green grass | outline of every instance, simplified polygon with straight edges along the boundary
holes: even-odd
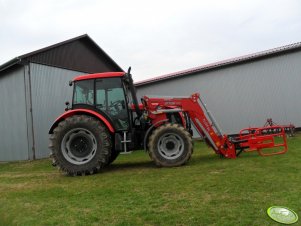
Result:
[[[0,164],[0,225],[165,225],[224,225],[235,226],[278,225],[267,216],[266,212],[267,208],[273,205],[282,205],[291,208],[301,216],[301,135],[289,139],[289,151],[283,155],[268,157],[261,157],[254,153],[243,153],[238,159],[221,159],[202,143],[196,142],[193,157],[187,166],[173,168],[158,168],[149,160],[148,155],[141,151],[128,155],[122,155],[105,171],[96,175],[81,177],[69,177],[63,175],[50,165],[50,160],[44,160],[25,162]]]

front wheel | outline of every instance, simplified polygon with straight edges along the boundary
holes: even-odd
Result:
[[[185,164],[190,158],[192,154],[193,150],[192,140],[190,135],[183,127],[178,124],[172,124],[168,123],[161,126],[154,130],[154,131],[150,137],[148,142],[149,154],[152,160],[159,166],[170,167],[179,166]]]
[[[50,148],[52,152],[53,164],[61,169],[71,175],[82,175],[95,173],[108,164],[111,154],[111,150],[112,146],[111,141],[111,136],[103,124],[99,121],[89,116],[83,115],[76,115],[68,118],[58,124],[50,138]]]

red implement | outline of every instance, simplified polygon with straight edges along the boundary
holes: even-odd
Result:
[[[148,115],[156,125],[160,126],[160,122],[164,123],[167,118],[167,114],[173,112],[177,112],[181,113],[182,117],[188,116],[191,120],[200,136],[203,137],[206,142],[216,153],[228,158],[235,158],[242,152],[257,151],[262,156],[268,156],[280,154],[284,154],[287,150],[287,145],[284,126],[271,126],[259,128],[249,128],[241,130],[238,137],[231,139],[228,135],[223,134],[217,123],[201,99],[199,94],[195,93],[188,97],[153,98],[144,97],[145,104],[148,111]],[[277,151],[266,153],[262,149],[277,149]]]
[[[268,126],[270,127],[254,128],[249,128],[241,130],[239,136],[239,140],[244,140],[246,141],[241,143],[241,147],[247,148],[243,151],[247,152],[256,151],[262,156],[269,156],[274,155],[283,154],[287,152],[287,144],[285,131],[284,127],[278,126]],[[272,149],[272,152],[266,153],[262,150],[265,149]]]

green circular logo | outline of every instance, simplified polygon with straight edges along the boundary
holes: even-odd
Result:
[[[273,206],[269,208],[268,208],[267,212],[268,216],[277,222],[285,224],[292,224],[297,222],[298,220],[298,215],[292,210],[286,207],[278,206]]]

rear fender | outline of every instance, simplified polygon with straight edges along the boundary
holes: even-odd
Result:
[[[86,109],[73,109],[75,110],[70,110],[64,113],[55,120],[55,121],[52,125],[49,131],[49,134],[52,134],[55,127],[62,121],[71,116],[81,114],[89,115],[98,119],[103,122],[110,132],[114,134],[115,130],[113,126],[111,124],[105,117],[98,113],[94,111]]]

